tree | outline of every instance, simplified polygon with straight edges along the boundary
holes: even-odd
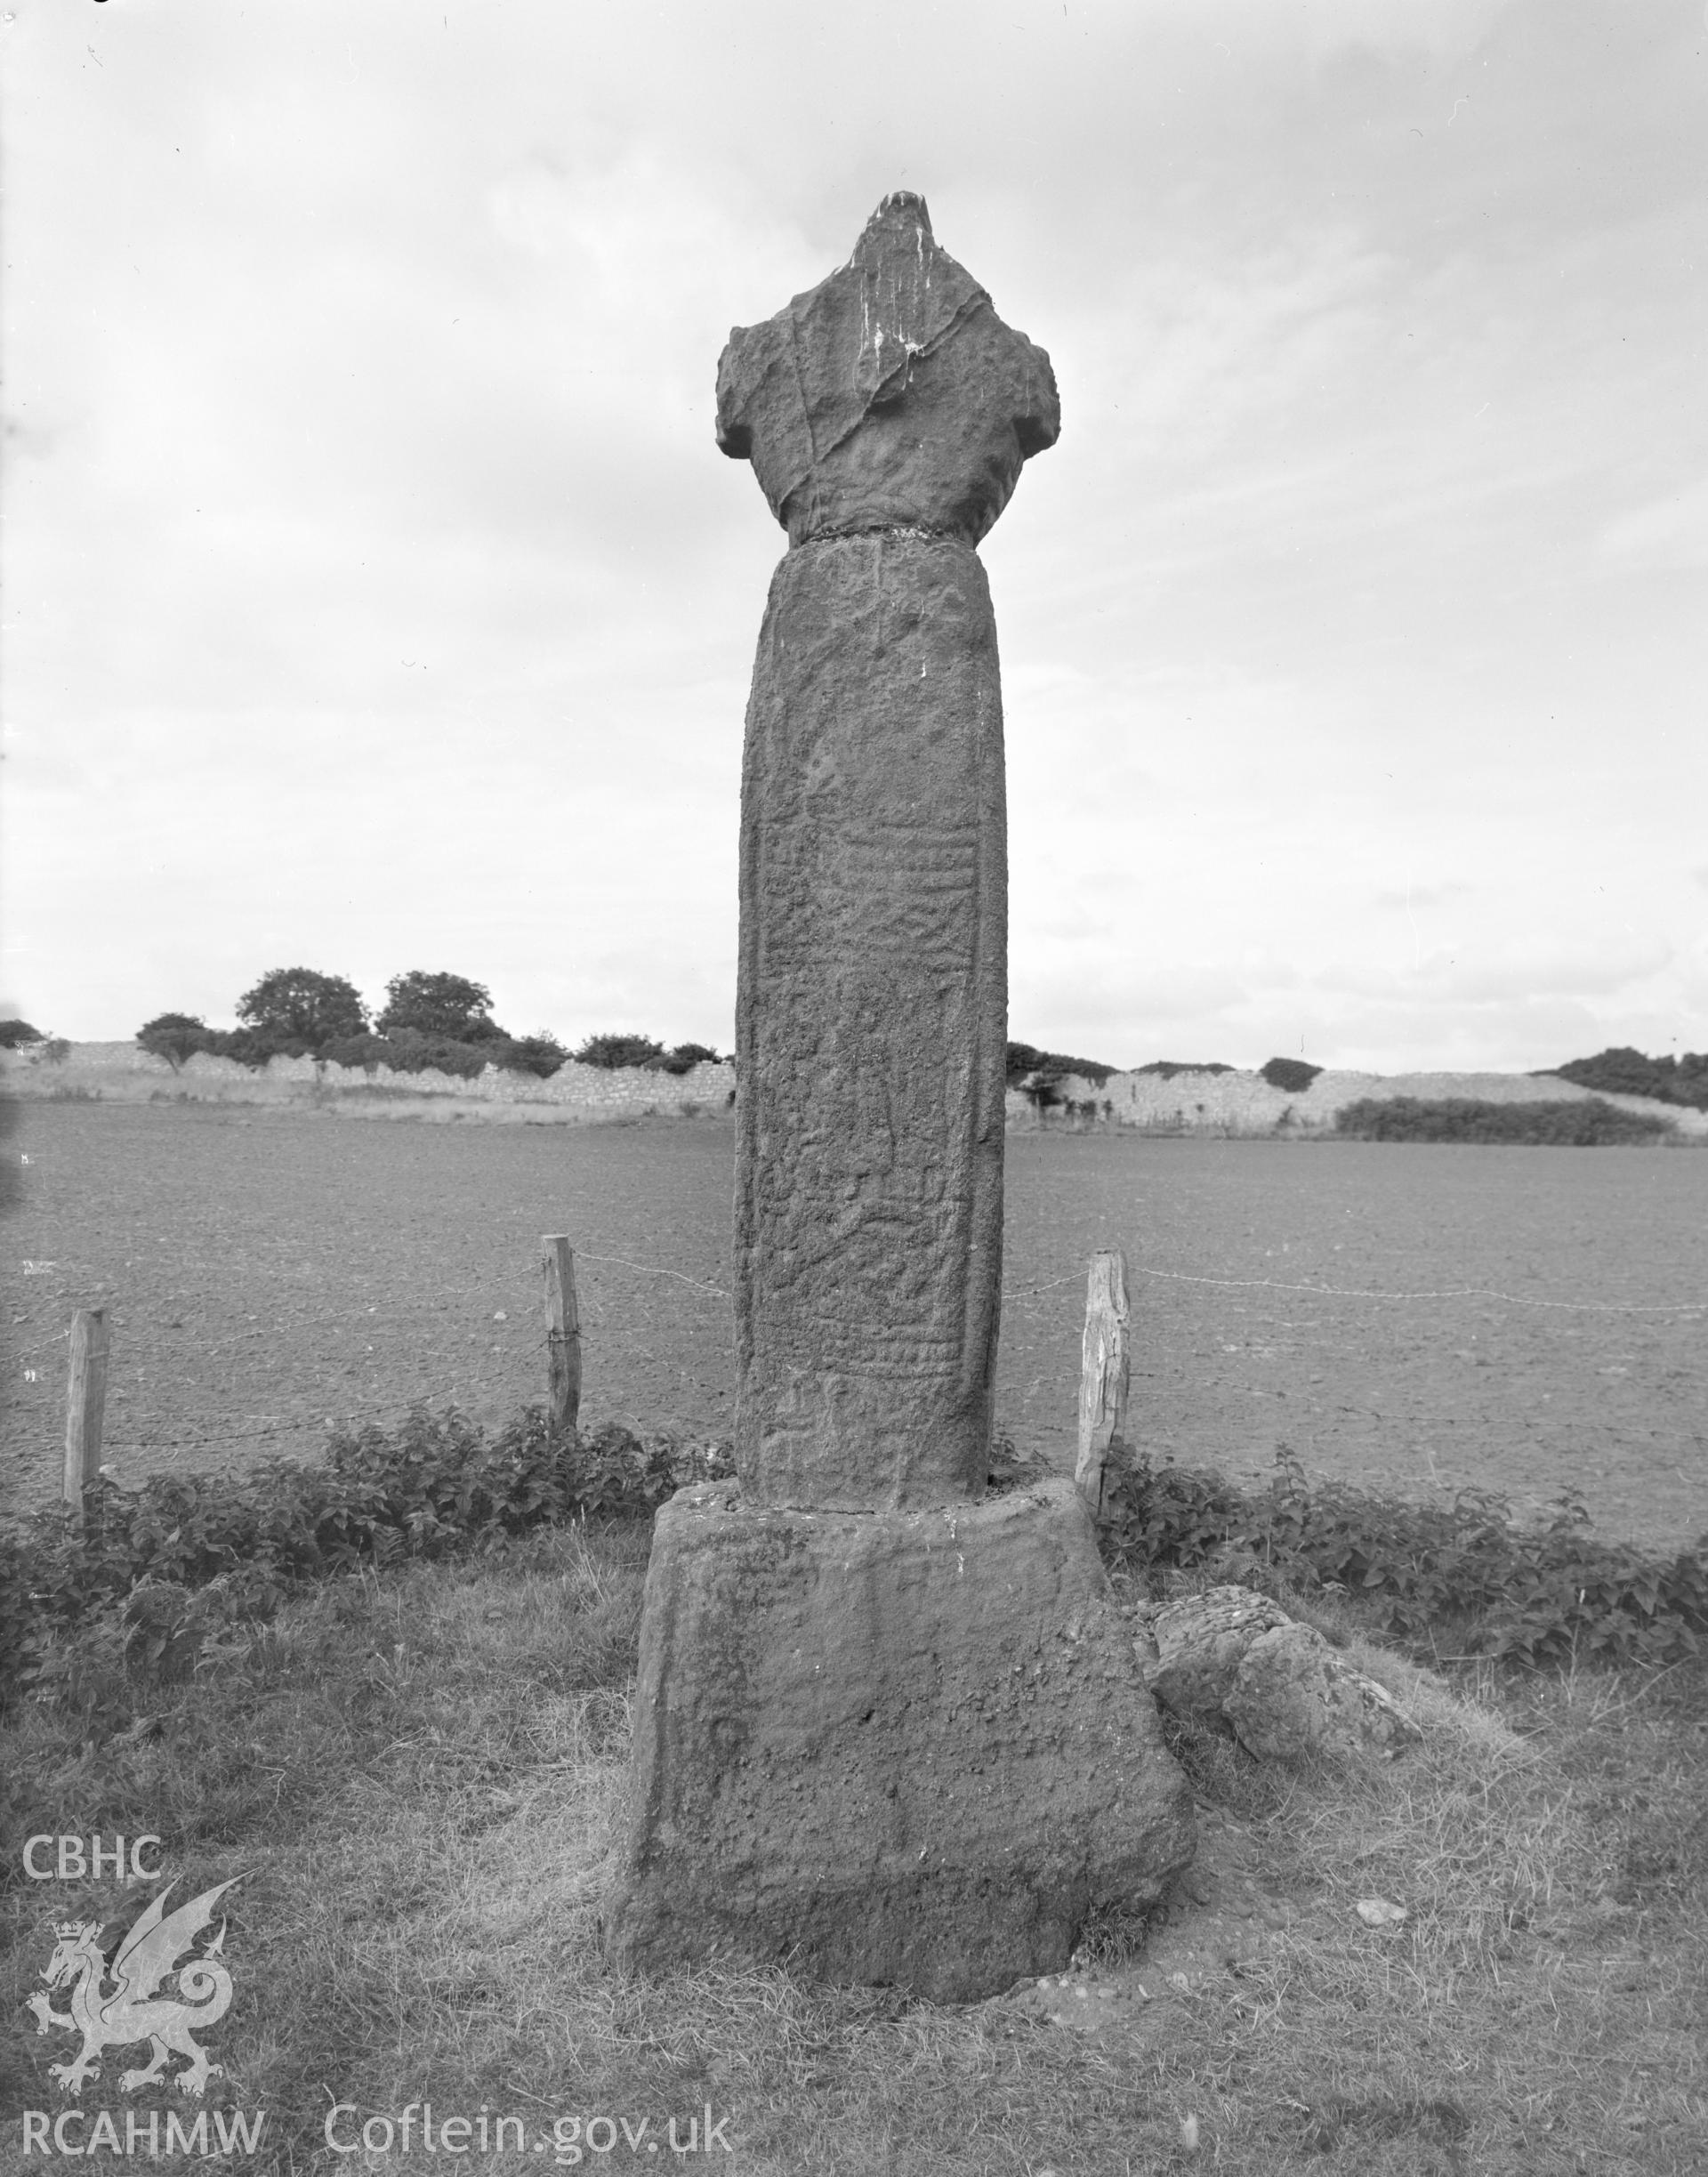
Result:
[[[253,1033],[253,1041],[282,1047],[290,1044],[312,1052],[334,1037],[363,1034],[367,1026],[366,1008],[355,987],[343,979],[298,967],[270,971],[238,1001],[237,1015]]]
[[[200,1018],[168,1012],[151,1020],[137,1031],[135,1041],[145,1051],[165,1059],[176,1068],[194,1053],[210,1047],[211,1033]]]
[[[1292,1094],[1303,1093],[1324,1068],[1307,1061],[1277,1056],[1269,1060],[1260,1070],[1261,1078],[1282,1092]]]
[[[44,1034],[23,1019],[11,1018],[0,1021],[0,1048],[13,1049],[30,1044],[39,1044],[45,1040]]]
[[[487,987],[455,974],[413,971],[392,979],[387,985],[387,1004],[375,1022],[375,1032],[387,1036],[404,1030],[467,1043],[494,1040],[504,1034],[491,1018],[492,997]]]

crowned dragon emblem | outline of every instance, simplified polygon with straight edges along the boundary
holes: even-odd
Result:
[[[41,2035],[53,2026],[82,2033],[84,2045],[72,2062],[50,2065],[49,2076],[68,2093],[78,2094],[85,2080],[101,2076],[97,2058],[103,2047],[121,2047],[146,2039],[152,2044],[149,2064],[122,2073],[119,2086],[125,2092],[159,2079],[173,2053],[189,2059],[189,2066],[171,2075],[173,2086],[199,2098],[210,2076],[222,2076],[192,2036],[192,2028],[205,2028],[222,2017],[232,2001],[232,1978],[218,1957],[223,1947],[226,1921],[201,1953],[188,1955],[197,1935],[211,1923],[215,1902],[239,1876],[200,1894],[166,1915],[165,1907],[173,1883],[157,1895],[119,1943],[109,1967],[101,1942],[101,1923],[55,1923],[57,1945],[42,1975],[51,1991],[72,1983],[68,2011],[54,2012],[47,1994],[38,1992],[28,2000]],[[176,1995],[156,1994],[176,1967]],[[109,1972],[114,1985],[110,1991],[102,1986]]]

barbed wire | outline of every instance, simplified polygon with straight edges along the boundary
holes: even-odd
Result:
[[[1169,1270],[1142,1262],[1129,1263],[1132,1274],[1152,1279],[1229,1290],[1274,1291],[1312,1298],[1356,1299],[1389,1303],[1413,1304],[1473,1297],[1515,1308],[1620,1315],[1697,1316],[1708,1310],[1708,1302],[1670,1303],[1615,1302],[1514,1294],[1494,1288],[1468,1286],[1423,1289],[1347,1288],[1274,1278],[1244,1278]],[[225,1338],[207,1339],[188,1332],[177,1342],[172,1334],[138,1324],[152,1346],[180,1342],[209,1357],[270,1336],[275,1326],[261,1322]],[[667,1278],[729,1303],[729,1290],[669,1268],[580,1249],[576,1259],[624,1269],[640,1275]],[[1085,1273],[1076,1270],[1055,1278],[1005,1292],[1004,1303],[1019,1303],[1082,1282]],[[347,1326],[364,1318],[349,1310],[334,1310],[307,1318],[293,1313],[288,1326],[294,1334],[324,1325]],[[19,1363],[68,1342],[69,1327],[10,1353],[10,1359]],[[514,1359],[544,1351],[552,1342],[549,1333],[510,1350]],[[372,1327],[383,1332],[393,1318],[379,1317],[377,1302],[365,1311],[377,1318]]]
[[[1172,1281],[1242,1288],[1262,1288],[1328,1297],[1345,1297],[1407,1302],[1467,1297],[1491,1299],[1517,1307],[1615,1313],[1666,1314],[1700,1314],[1708,1307],[1708,1302],[1654,1304],[1564,1301],[1509,1294],[1488,1288],[1462,1287],[1410,1292],[1321,1286],[1272,1279],[1235,1279],[1167,1271],[1140,1264],[1132,1266],[1141,1275]]]
[[[1005,1289],[1003,1295],[1004,1303],[1031,1297],[1070,1285],[1080,1285],[1085,1281],[1085,1271],[1078,1271],[1036,1286],[1013,1290]]]
[[[152,1325],[136,1317],[111,1297],[92,1303],[127,1316],[126,1326],[144,1334],[152,1346],[182,1345],[209,1356],[230,1351],[275,1334],[280,1318],[252,1315],[242,1327],[227,1329],[222,1335],[210,1335],[173,1325]],[[356,1303],[349,1307],[324,1309],[308,1314],[291,1307],[284,1324],[293,1334],[322,1328],[352,1329],[373,1317],[373,1328],[383,1331],[398,1319],[395,1314],[380,1314],[379,1303]],[[618,1266],[640,1274],[673,1279],[726,1302],[732,1298],[726,1289],[662,1266],[649,1265],[590,1250],[576,1249],[576,1261]],[[7,1358],[21,1361],[68,1337],[68,1327],[23,1348],[10,1348]],[[597,1294],[582,1294],[584,1304],[592,1302],[591,1313],[600,1307]],[[51,1297],[62,1302],[65,1295],[57,1294]]]
[[[1428,1289],[1346,1288],[1269,1278],[1231,1278],[1164,1270],[1141,1262],[1128,1265],[1135,1276],[1226,1290],[1272,1291],[1306,1297],[1410,1304],[1474,1298],[1515,1308],[1631,1316],[1683,1317],[1702,1315],[1708,1302],[1653,1303],[1614,1302],[1513,1294],[1493,1288],[1467,1286]],[[112,1453],[182,1452],[291,1437],[314,1436],[342,1425],[391,1420],[410,1410],[407,1404],[392,1399],[341,1413],[295,1419],[248,1414],[212,1430],[203,1422],[193,1435],[180,1434],[168,1423],[163,1432],[110,1441],[106,1448]],[[576,1250],[578,1260],[676,1281],[728,1303],[732,1297],[726,1289],[674,1270],[590,1250]],[[553,1333],[520,1340],[492,1340],[487,1352],[499,1355],[498,1375],[507,1376],[552,1349]],[[1083,1283],[1086,1272],[1079,1270],[1004,1294],[1004,1304],[1017,1304]],[[266,1338],[273,1326],[259,1322],[231,1337],[209,1342],[187,1333],[183,1341],[208,1355]],[[322,1323],[360,1324],[364,1316],[347,1309],[288,1319],[293,1334]],[[12,1356],[18,1361],[68,1342],[68,1326]],[[499,1387],[492,1382],[469,1387],[474,1399],[490,1399]],[[365,1310],[383,1332],[391,1323],[375,1302]],[[160,1334],[139,1325],[153,1345]],[[127,1394],[122,1391],[113,1403],[124,1403]],[[141,1387],[158,1391],[158,1382]]]
[[[1325,1297],[1344,1297],[1407,1302],[1467,1297],[1490,1299],[1513,1306],[1614,1313],[1698,1314],[1708,1310],[1708,1302],[1680,1303],[1616,1303],[1584,1301],[1566,1301],[1509,1294],[1492,1288],[1462,1287],[1407,1291],[1366,1288],[1341,1288],[1269,1278],[1231,1278],[1166,1270],[1135,1262],[1129,1266],[1140,1275],[1160,1279],[1228,1288],[1268,1289]],[[723,1289],[686,1277],[681,1273],[619,1258],[577,1252],[577,1258],[615,1263],[644,1274],[673,1278],[726,1300],[731,1296]],[[1019,1301],[1084,1282],[1084,1271],[1075,1271],[1060,1278],[1003,1293],[1004,1301]]]
[[[282,1420],[255,1429],[222,1428],[197,1437],[174,1433],[104,1443],[103,1453],[145,1453],[165,1450],[172,1453],[286,1437],[315,1435],[342,1424],[392,1421],[407,1417],[413,1407],[394,1401],[351,1412],[295,1422]],[[629,1423],[636,1434],[658,1433],[655,1425],[624,1409],[615,1409],[610,1417]],[[545,1403],[544,1391],[534,1403]]]
[[[628,1260],[576,1249],[575,1253],[576,1262],[584,1260],[616,1264],[649,1275],[669,1278],[729,1301],[731,1296],[725,1289],[689,1278],[682,1273],[660,1267],[640,1264]]]
[[[51,1347],[66,1343],[71,1334],[68,1325],[65,1329],[21,1350],[13,1351],[8,1357],[20,1362],[28,1359],[33,1355],[46,1351]]]
[[[259,1440],[285,1436],[314,1434],[342,1423],[377,1418],[397,1410],[394,1407],[371,1408],[298,1423],[280,1422],[256,1429],[222,1428],[205,1435],[192,1437],[172,1433],[161,1436],[103,1443],[103,1453],[124,1452],[179,1451]]]
[[[1509,1294],[1490,1288],[1462,1287],[1412,1291],[1334,1287],[1269,1278],[1234,1278],[1169,1271],[1141,1263],[1129,1263],[1129,1270],[1138,1275],[1158,1279],[1232,1289],[1266,1289],[1314,1296],[1413,1302],[1466,1297],[1491,1299],[1516,1307],[1615,1313],[1697,1315],[1708,1310],[1708,1302],[1676,1303],[1620,1303],[1558,1300]],[[1084,1281],[1085,1272],[1078,1272],[1004,1294],[1004,1300],[1021,1300]]]
[[[346,1424],[392,1421],[408,1415],[414,1407],[428,1401],[404,1402],[393,1399],[342,1413],[300,1419],[243,1417],[249,1420],[262,1419],[262,1426],[248,1428],[222,1426],[191,1437],[169,1429],[165,1433],[107,1441],[102,1452],[175,1452],[290,1436],[318,1436],[326,1431]],[[536,1402],[544,1404],[546,1395],[543,1387]],[[455,1404],[454,1394],[446,1403]]]

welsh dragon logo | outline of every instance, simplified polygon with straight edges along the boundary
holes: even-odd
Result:
[[[210,2076],[223,2076],[194,2039],[191,2029],[208,2027],[223,2016],[233,1998],[231,1975],[216,1959],[223,1948],[225,1921],[204,1951],[178,1962],[212,1920],[214,1903],[238,1876],[194,1898],[166,1915],[165,1907],[172,1883],[156,1896],[119,1944],[109,1968],[98,1922],[58,1922],[52,1928],[58,1942],[43,1976],[50,1991],[72,1983],[68,2011],[54,2012],[47,1994],[38,1992],[28,2000],[41,2035],[53,2026],[82,2033],[84,2045],[73,2061],[49,2066],[49,2076],[72,2095],[79,2093],[85,2079],[100,2076],[100,2051],[147,2040],[152,2044],[148,2066],[124,2071],[118,2084],[125,2092],[160,2079],[173,2052],[189,2059],[189,2068],[171,2075],[173,2086],[199,2098]],[[176,1966],[177,1996],[155,1993]],[[115,1987],[102,1988],[109,1971]]]

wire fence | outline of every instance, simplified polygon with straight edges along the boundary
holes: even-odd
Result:
[[[1491,1288],[1464,1286],[1412,1291],[1334,1287],[1270,1279],[1235,1279],[1164,1270],[1140,1264],[1131,1265],[1139,1275],[1176,1282],[1237,1288],[1267,1289],[1318,1296],[1395,1302],[1418,1302],[1464,1298],[1491,1300],[1512,1307],[1628,1315],[1700,1316],[1708,1311],[1708,1302],[1676,1303],[1627,1303],[1554,1299],[1506,1294]]]
[[[510,1310],[495,1310],[488,1320],[505,1333],[476,1357],[465,1350],[479,1342],[479,1333],[464,1333],[461,1368],[442,1368],[442,1397],[429,1390],[407,1401],[391,1395],[337,1399],[307,1407],[311,1395],[293,1385],[292,1410],[223,1411],[216,1423],[201,1412],[179,1410],[143,1423],[136,1417],[135,1400],[163,1390],[161,1361],[175,1352],[193,1354],[201,1372],[217,1375],[223,1364],[265,1348],[274,1331],[271,1320],[256,1309],[240,1326],[214,1336],[177,1319],[149,1327],[145,1359],[128,1370],[121,1346],[108,1407],[117,1426],[102,1441],[102,1455],[175,1458],[205,1451],[323,1439],[326,1431],[397,1423],[416,1403],[455,1403],[456,1376],[472,1395],[465,1403],[487,1408],[504,1401],[512,1411],[546,1398],[551,1332],[520,1337],[509,1331]],[[1516,1293],[1486,1286],[1343,1286],[1306,1280],[1226,1276],[1129,1260],[1129,1276],[1176,1286],[1280,1295],[1300,1304],[1351,1302],[1415,1308],[1466,1301],[1516,1310],[1686,1321],[1708,1316],[1708,1299],[1659,1302]],[[347,1357],[350,1333],[369,1318],[375,1337],[360,1358],[373,1356],[392,1330],[376,1302],[355,1315],[348,1307],[292,1312],[290,1329],[294,1347],[318,1336]],[[591,1249],[576,1249],[575,1262],[683,1287],[716,1303],[721,1326],[733,1306],[729,1288],[667,1266]],[[1003,1307],[1032,1313],[1055,1295],[1084,1293],[1087,1271],[1080,1265],[1060,1275],[1007,1288]],[[34,1383],[53,1367],[45,1358],[69,1348],[72,1325],[12,1352],[11,1364]],[[598,1295],[589,1293],[582,1311],[596,1325],[604,1312]]]

